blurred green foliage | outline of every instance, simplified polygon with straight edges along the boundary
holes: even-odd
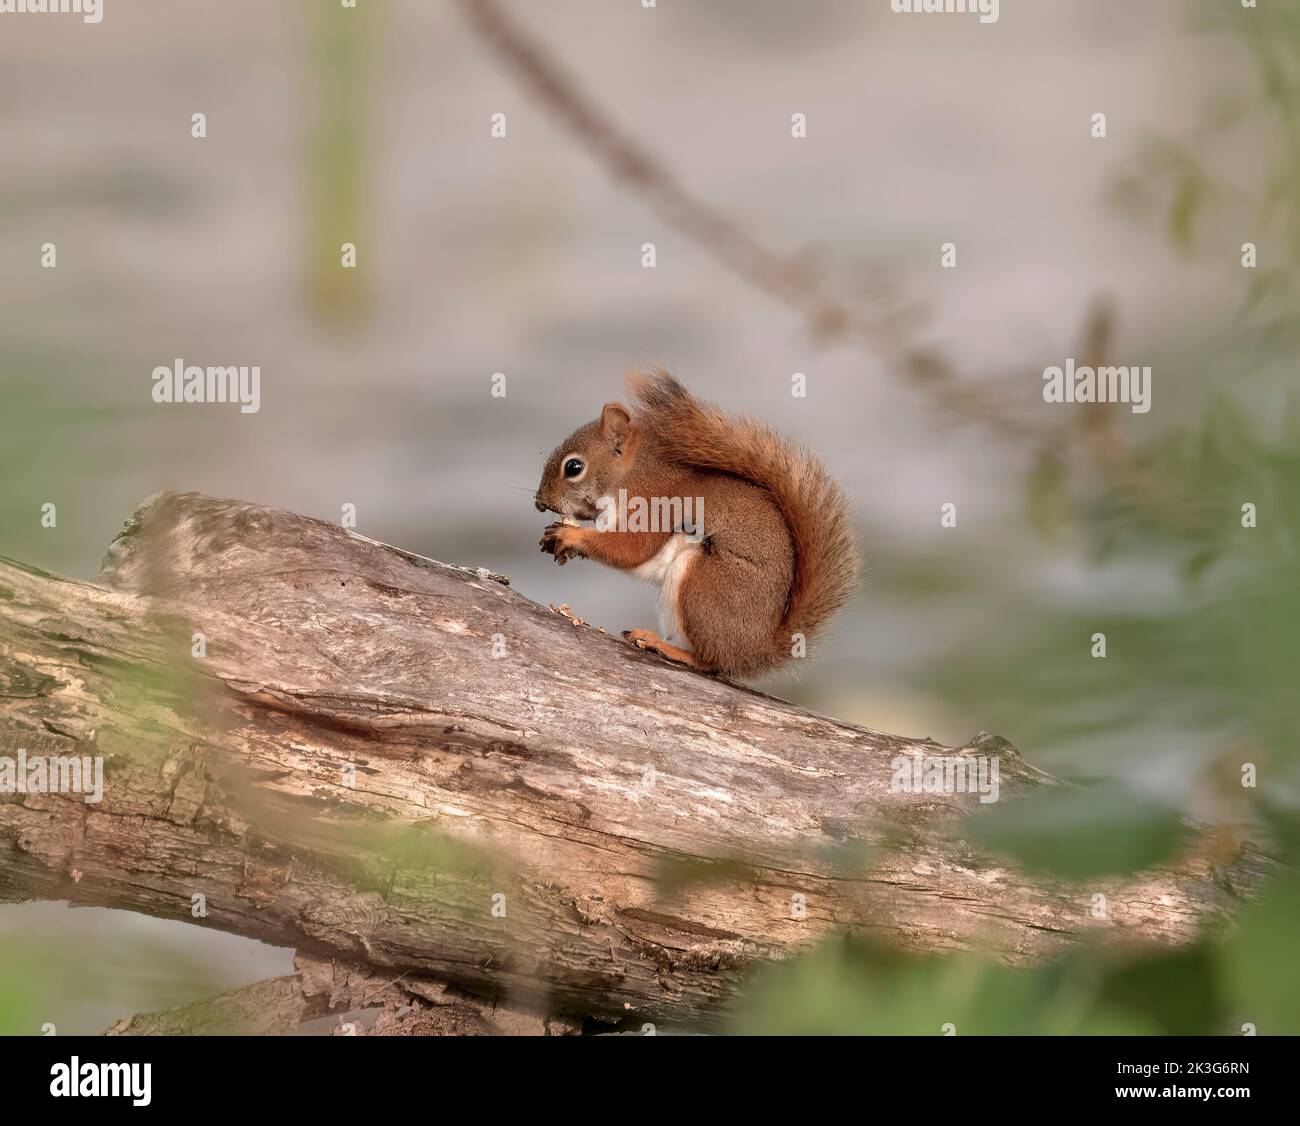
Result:
[[[1168,958],[1121,962],[1095,950],[1032,969],[1014,969],[981,954],[921,955],[848,939],[835,939],[807,955],[775,967],[763,974],[746,996],[733,1027],[744,1034],[884,1035],[1141,1034],[1228,1031],[1204,953],[1200,948],[1171,954]]]
[[[1063,786],[1029,797],[990,807],[972,815],[966,829],[969,839],[987,849],[1012,858],[1029,871],[1075,880],[1134,872],[1171,859],[1187,839],[1188,831],[1176,809],[1118,788],[1083,789]]]
[[[220,992],[228,986],[227,973],[215,969],[206,951],[187,952],[161,932],[141,928],[128,943],[98,944],[88,940],[93,913],[49,904],[38,904],[43,920],[55,912],[71,917],[65,925],[34,927],[40,937],[29,938],[23,931],[26,915],[10,916],[0,930],[3,970],[0,974],[0,1035],[42,1035],[45,1024],[54,1024],[54,1034],[97,1033],[121,1017],[188,1004]]]

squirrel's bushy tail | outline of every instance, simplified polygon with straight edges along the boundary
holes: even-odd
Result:
[[[788,525],[794,546],[795,574],[787,606],[774,640],[774,662],[790,657],[793,633],[810,637],[850,600],[857,586],[860,564],[847,497],[826,468],[816,457],[766,424],[746,417],[727,414],[717,407],[696,398],[668,373],[660,369],[629,374],[629,385],[640,407],[637,420],[679,461],[697,468],[737,474],[769,491]]]

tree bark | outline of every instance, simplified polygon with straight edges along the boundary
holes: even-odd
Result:
[[[0,899],[66,899],[185,919],[365,967],[373,974],[440,982],[477,996],[554,1014],[710,1026],[754,963],[787,955],[833,932],[857,931],[922,951],[987,946],[1014,961],[1046,956],[1096,932],[1176,944],[1229,917],[1266,865],[1255,850],[1194,848],[1171,868],[1087,888],[1034,880],[962,841],[959,820],[978,804],[974,795],[903,793],[890,788],[896,755],[998,755],[1003,799],[1055,783],[992,735],[953,750],[832,720],[771,697],[671,665],[513,592],[500,575],[439,564],[302,515],[191,494],[163,494],[144,503],[112,546],[96,584],[0,561],[0,754],[104,756],[104,800],[88,805],[79,794],[0,794]],[[1107,918],[1090,917],[1093,891],[1106,892]]]

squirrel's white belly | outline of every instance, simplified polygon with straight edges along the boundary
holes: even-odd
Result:
[[[700,549],[700,542],[683,532],[673,534],[653,558],[631,571],[633,575],[659,587],[658,613],[659,633],[664,640],[683,647],[689,647],[680,618],[680,586]]]

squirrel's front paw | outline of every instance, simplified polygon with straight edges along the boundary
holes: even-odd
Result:
[[[585,529],[558,522],[550,525],[546,528],[540,541],[540,551],[554,555],[558,564],[563,565],[571,558],[580,558],[583,554],[579,545],[581,534]]]

